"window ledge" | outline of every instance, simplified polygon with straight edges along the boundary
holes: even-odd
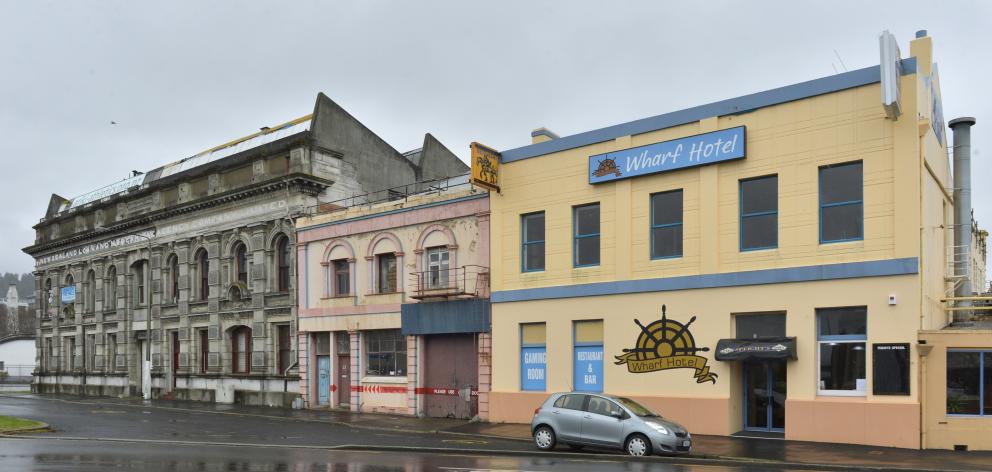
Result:
[[[820,390],[816,392],[818,397],[832,397],[865,398],[867,397],[867,391],[849,390]]]
[[[322,297],[321,296],[321,300],[335,300],[348,299],[355,298],[356,296],[352,294],[347,295]],[[399,293],[397,292],[391,292],[394,293]]]
[[[364,384],[367,383],[378,383],[401,384],[407,384],[408,380],[406,376],[367,376],[361,378],[360,382]]]

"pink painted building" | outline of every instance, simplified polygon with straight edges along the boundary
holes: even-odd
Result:
[[[297,221],[299,301],[300,392],[308,408],[347,408],[353,411],[385,412],[434,417],[488,418],[490,330],[489,303],[489,193],[472,188],[463,176],[424,186],[433,190],[408,195],[393,190],[326,205],[323,211]]]

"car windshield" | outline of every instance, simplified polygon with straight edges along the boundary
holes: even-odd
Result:
[[[619,402],[633,413],[638,416],[643,417],[661,417],[647,408],[636,402],[628,398],[622,397],[616,397],[615,400]]]

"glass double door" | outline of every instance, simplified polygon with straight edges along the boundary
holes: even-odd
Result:
[[[786,369],[785,360],[779,361],[744,363],[744,422],[745,430],[752,431],[768,431],[783,432],[785,425],[785,402],[787,394]]]

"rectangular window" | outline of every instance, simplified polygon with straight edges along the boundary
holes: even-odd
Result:
[[[600,264],[600,205],[597,203],[573,207],[573,263],[574,267],[596,266]]]
[[[95,355],[96,351],[95,346],[95,334],[88,334],[84,341],[84,370],[91,371],[95,369]]]
[[[51,338],[45,338],[45,344],[44,359],[43,366],[46,371],[53,370],[53,366],[52,362],[53,356],[53,344]]]
[[[449,283],[449,253],[447,247],[435,247],[433,248],[428,248],[426,257],[428,268],[427,280],[429,289],[434,289],[447,287]]]
[[[736,339],[752,339],[782,337],[786,337],[786,318],[784,313],[758,313],[752,314],[735,314],[734,318],[736,327]]]
[[[292,363],[292,355],[290,329],[290,325],[277,325],[277,349],[279,374],[284,375]]]
[[[67,369],[71,370],[75,369],[75,336],[65,337],[66,343],[65,342],[66,352],[66,361]]]
[[[365,341],[366,375],[371,376],[406,376],[407,362],[406,358],[407,352],[406,339],[399,329],[392,330],[363,331],[363,337]]]
[[[107,371],[112,372],[116,370],[117,344],[117,337],[115,333],[108,333],[106,340],[106,354],[107,352],[106,367]]]
[[[333,284],[334,290],[331,296],[338,297],[344,297],[350,295],[350,264],[348,260],[340,259],[332,262],[333,278]]]
[[[376,256],[377,260],[378,280],[378,293],[392,293],[397,291],[397,272],[396,255],[391,254],[381,254]]]
[[[522,247],[522,272],[543,271],[545,268],[545,216],[544,212],[521,215]]]
[[[683,253],[683,190],[676,190],[653,194],[650,197],[651,216],[650,229],[650,253],[652,259],[671,258],[681,257]]]
[[[573,387],[575,391],[603,392],[603,320],[591,320],[589,321],[575,321],[573,325]]]
[[[138,263],[135,267],[136,295],[136,302],[137,306],[144,306],[146,302],[145,279],[145,263]]]
[[[521,390],[528,391],[546,391],[547,360],[546,355],[546,323],[524,323],[520,325],[521,341]]]
[[[208,329],[198,329],[200,372],[202,373],[206,373],[208,369],[209,345]]]
[[[820,234],[820,242],[824,243],[857,240],[863,239],[863,166],[861,161],[820,167],[819,172]]]
[[[947,377],[946,391],[947,415],[992,416],[992,351],[962,350],[949,350],[947,354]]]
[[[866,369],[867,311],[866,307],[848,307],[842,308],[816,309],[819,363],[819,393],[827,395],[866,395]]]
[[[778,208],[777,175],[773,175],[740,181],[740,250],[744,251],[773,248],[777,247]]]

